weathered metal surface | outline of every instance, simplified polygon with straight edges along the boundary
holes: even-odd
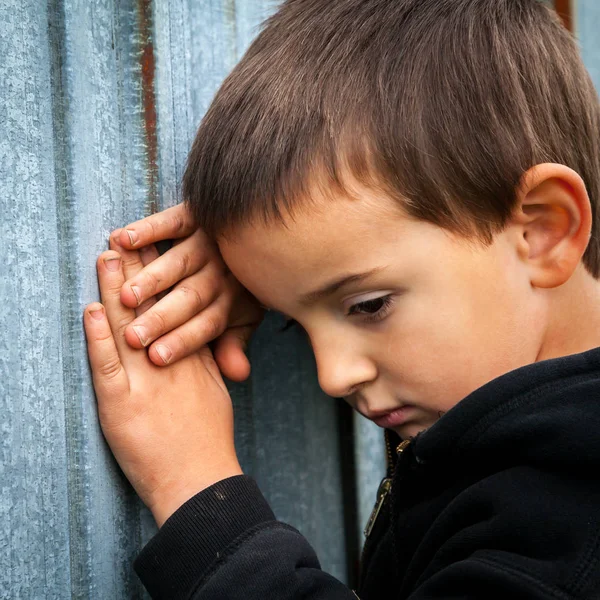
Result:
[[[95,258],[107,245],[107,234],[113,228],[179,201],[179,182],[194,132],[218,85],[237,60],[273,6],[270,2],[168,0],[49,0],[0,0],[0,180],[1,184],[0,261],[0,428],[0,598],[140,598],[146,596],[131,568],[132,559],[156,527],[123,478],[105,444],[98,425],[81,320],[83,305],[98,298]],[[274,315],[265,320],[250,349],[254,376],[249,384],[231,386],[236,408],[236,442],[244,469],[256,477],[279,517],[300,528],[316,547],[324,568],[345,580],[347,571],[344,505],[353,508],[353,498],[343,497],[343,455],[339,431],[339,400],[327,399],[317,387],[313,357],[300,332],[279,333],[280,319]]]
[[[105,247],[110,229],[180,201],[180,180],[194,132],[218,85],[244,51],[275,3],[255,0],[51,0],[0,0],[0,455],[0,598],[141,598],[145,595],[130,566],[136,553],[156,530],[151,518],[125,482],[100,435],[80,316],[84,305],[98,298],[94,259]],[[236,443],[244,469],[255,476],[279,517],[299,528],[315,546],[325,568],[345,581],[349,565],[347,551],[360,543],[351,539],[365,524],[385,462],[381,431],[359,417],[354,420],[354,450],[350,453],[340,426],[340,400],[329,399],[319,391],[310,350],[300,331],[279,332],[282,319],[272,314],[258,331],[250,349],[254,375],[248,384],[231,386],[236,412]],[[593,0],[575,2],[574,23],[585,61],[596,83],[600,85],[600,53],[596,33],[600,20],[600,10]],[[348,466],[356,472],[355,481],[348,481]],[[348,527],[348,517],[358,520],[356,528]]]
[[[43,598],[49,588],[48,598],[59,598],[58,591],[70,589],[67,475],[68,467],[65,457],[64,389],[60,318],[61,308],[58,257],[59,237],[55,193],[53,126],[46,13],[33,2],[13,1],[0,3],[0,387],[0,597]]]
[[[574,26],[575,34],[579,41],[584,62],[593,80],[597,90],[600,90],[600,44],[598,36],[598,32],[600,25],[600,3],[589,0],[573,0],[571,3],[574,16]]]

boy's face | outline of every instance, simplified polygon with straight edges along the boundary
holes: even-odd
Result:
[[[329,396],[342,397],[360,413],[406,438],[428,427],[472,391],[501,374],[535,361],[542,342],[542,309],[516,251],[517,231],[509,227],[488,247],[470,243],[434,225],[406,217],[390,198],[362,189],[359,201],[342,197],[324,200],[285,220],[287,227],[275,222],[269,225],[250,225],[238,228],[228,240],[220,240],[221,253],[234,275],[261,303],[294,319],[307,331],[315,355],[320,385]],[[362,278],[357,277],[323,297],[304,297],[344,277],[372,273]],[[377,420],[376,415],[403,407],[400,411]]]

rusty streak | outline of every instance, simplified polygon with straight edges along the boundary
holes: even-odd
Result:
[[[141,49],[140,61],[141,65],[141,80],[143,115],[148,165],[148,186],[147,213],[155,213],[158,209],[158,190],[157,171],[158,151],[157,128],[157,118],[154,85],[155,77],[155,61],[152,37],[152,0],[138,0],[138,7]]]
[[[570,31],[573,32],[572,8],[572,4],[571,0],[555,0],[555,9],[558,14],[561,18],[565,27]]]

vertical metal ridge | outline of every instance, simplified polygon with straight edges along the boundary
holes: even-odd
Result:
[[[73,200],[72,179],[72,159],[69,142],[70,132],[67,116],[69,109],[69,99],[64,71],[66,60],[66,31],[64,15],[64,0],[48,0],[48,27],[51,62],[50,71],[54,149],[56,207],[60,297],[65,301],[60,316],[64,391],[63,408],[65,420],[65,442],[67,466],[70,574],[71,585],[70,594],[74,599],[80,597],[90,589],[89,578],[85,575],[90,571],[82,568],[83,559],[90,560],[91,546],[87,528],[84,487],[84,471],[79,467],[87,462],[82,434],[83,416],[80,407],[81,387],[76,383],[85,376],[78,367],[76,357],[85,353],[84,340],[73,335],[73,324],[81,320],[78,309],[80,304],[72,299],[78,297],[79,254],[74,246],[77,230],[75,223],[78,218],[77,210]]]

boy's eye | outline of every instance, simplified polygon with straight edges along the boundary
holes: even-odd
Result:
[[[359,312],[370,314],[378,312],[385,304],[386,297],[381,297],[359,303],[352,306],[349,311],[349,314],[355,314]]]
[[[358,303],[350,307],[348,312],[348,316],[355,315],[364,315],[363,321],[370,322],[378,321],[384,319],[387,315],[393,303],[393,299],[391,295],[381,297],[372,299]],[[282,332],[296,326],[300,327],[299,323],[293,319],[286,319],[284,326],[279,330]]]
[[[365,315],[364,320],[367,322],[371,322],[381,320],[386,317],[393,302],[392,295],[380,297],[357,303],[349,308],[348,315],[352,315],[361,314]]]

